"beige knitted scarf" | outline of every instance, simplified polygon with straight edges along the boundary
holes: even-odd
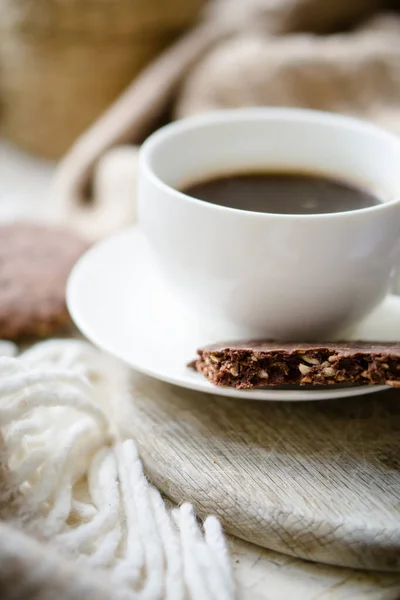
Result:
[[[13,345],[0,343],[0,429],[1,435],[0,490],[0,593],[1,599],[58,600],[106,599],[111,600],[232,600],[235,592],[226,546],[218,521],[211,516],[200,527],[189,504],[170,510],[158,492],[145,478],[134,440],[120,434],[119,422],[129,423],[130,392],[128,370],[80,340],[53,340],[38,344],[15,358]]]

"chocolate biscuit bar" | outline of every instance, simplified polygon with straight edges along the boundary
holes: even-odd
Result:
[[[400,344],[396,343],[363,342],[321,343],[282,343],[266,341],[247,341],[216,344],[198,350],[198,358],[190,365],[205,376],[210,382],[218,386],[226,386],[241,389],[249,389],[266,386],[291,385],[311,385],[316,386],[338,384],[373,385],[387,385],[400,388]]]

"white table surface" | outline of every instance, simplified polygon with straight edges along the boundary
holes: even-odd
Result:
[[[242,589],[241,597],[246,599],[287,600],[398,600],[400,596],[400,575],[388,574],[368,573],[310,563],[262,549],[239,540],[231,540],[232,556],[238,580]],[[51,201],[47,193],[49,184],[54,168],[54,163],[27,155],[8,143],[0,142],[0,222],[4,222],[17,218],[33,218],[38,219],[45,214]]]

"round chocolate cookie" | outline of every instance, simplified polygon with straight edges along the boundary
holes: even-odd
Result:
[[[0,339],[17,340],[28,337],[44,337],[53,335],[64,329],[70,322],[65,300],[65,290],[67,278],[75,262],[87,247],[86,243],[71,233],[63,229],[46,227],[33,224],[15,223],[0,227]]]

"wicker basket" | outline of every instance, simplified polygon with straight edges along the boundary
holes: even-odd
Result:
[[[1,128],[4,135],[30,151],[52,157],[59,157],[89,124],[97,118],[141,69],[178,35],[195,21],[205,0],[67,0],[0,0],[0,56]]]

